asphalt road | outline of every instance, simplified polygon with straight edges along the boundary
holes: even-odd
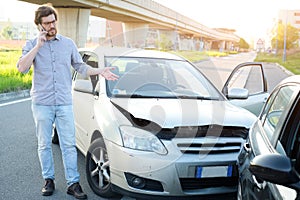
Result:
[[[219,90],[221,90],[225,82],[233,69],[239,64],[243,62],[250,62],[254,60],[256,56],[256,52],[252,52],[248,53],[242,53],[218,58],[214,57],[210,58],[205,61],[197,63],[196,64],[200,69],[213,83]],[[264,63],[265,74],[268,82],[268,87],[269,93],[280,81],[288,76],[293,75],[280,66],[272,63]]]
[[[52,197],[45,197],[41,196],[41,188],[44,183],[41,173],[37,153],[37,141],[35,134],[34,122],[32,117],[31,106],[31,102],[29,99],[22,102],[14,103],[10,105],[4,104],[0,105],[0,125],[1,129],[0,136],[0,166],[0,200],[69,200],[76,199],[66,193],[67,186],[64,177],[63,167],[60,150],[58,145],[53,145],[53,149],[56,177],[56,190]],[[83,189],[88,195],[89,199],[103,199],[94,194],[88,185],[85,175],[85,163],[84,156],[78,152],[78,165],[81,176],[81,182]]]
[[[37,140],[35,136],[35,130],[32,116],[30,99],[21,99],[21,101],[0,102],[0,191],[0,200],[69,200],[76,199],[66,193],[66,185],[64,177],[63,168],[59,146],[53,144],[53,150],[56,175],[56,189],[54,194],[49,197],[45,197],[41,196],[41,188],[44,182],[42,177],[37,154]],[[241,54],[224,58],[213,58],[197,64],[201,69],[212,81],[219,89],[228,76],[234,66],[241,62],[252,61],[255,56],[252,52],[247,54]],[[281,68],[273,64],[265,64],[268,81],[271,90],[280,80],[289,75]],[[78,166],[81,177],[81,184],[84,190],[88,195],[89,200],[98,200],[105,199],[94,194],[88,185],[85,174],[85,160],[82,154],[78,152]],[[126,196],[121,199],[131,199]]]

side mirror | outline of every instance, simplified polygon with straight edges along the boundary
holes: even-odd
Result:
[[[228,92],[227,98],[230,99],[247,99],[249,95],[249,91],[247,89],[243,88],[230,88]]]
[[[300,178],[298,174],[292,166],[291,162],[289,158],[280,154],[274,154],[269,154],[256,156],[250,163],[249,169],[251,173],[257,177],[258,178],[272,183],[281,185],[300,191]]]

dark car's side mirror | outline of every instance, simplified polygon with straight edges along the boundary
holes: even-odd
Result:
[[[252,174],[261,179],[272,183],[281,185],[300,191],[300,178],[298,174],[292,166],[291,162],[289,158],[280,154],[273,153],[275,154],[268,154],[256,156],[250,163],[249,169]]]

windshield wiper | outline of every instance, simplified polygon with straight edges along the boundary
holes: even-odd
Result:
[[[219,100],[219,98],[214,97],[200,96],[192,96],[180,95],[178,96],[177,97],[177,98],[182,99],[190,99],[205,100]]]
[[[177,96],[165,96],[151,95],[144,95],[133,93],[135,94],[127,95],[129,98],[162,98],[169,99],[167,98],[171,99],[170,98],[174,99],[172,98],[177,98]]]

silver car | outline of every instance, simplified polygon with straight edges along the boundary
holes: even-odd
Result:
[[[73,78],[73,96],[77,147],[86,157],[86,175],[91,189],[97,194],[103,197],[110,198],[121,194],[138,198],[181,197],[190,198],[200,196],[205,197],[219,197],[231,199],[237,197],[238,175],[237,161],[239,153],[247,138],[249,129],[256,119],[255,115],[245,109],[235,106],[226,99],[228,98],[242,101],[250,97],[247,89],[236,88],[238,77],[246,78],[252,73],[261,77],[263,88],[260,95],[266,91],[262,65],[258,63],[247,63],[238,67],[238,72],[236,76],[230,76],[231,80],[227,82],[223,90],[224,94],[220,93],[204,75],[193,64],[182,58],[168,53],[150,50],[115,48],[97,48],[92,50],[80,49],[84,61],[94,67],[112,66],[116,68],[113,72],[120,76],[117,81],[108,81],[99,76],[83,77],[75,72]],[[262,105],[262,98],[256,106],[252,103],[249,109]],[[259,70],[243,70],[250,66]],[[244,80],[242,85],[246,85]]]

